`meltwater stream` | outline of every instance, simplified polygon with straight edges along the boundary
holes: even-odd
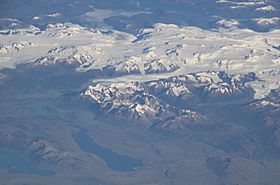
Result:
[[[113,170],[120,171],[133,171],[142,166],[142,160],[137,159],[129,157],[129,156],[119,154],[115,152],[114,152],[108,148],[103,147],[94,142],[90,136],[88,134],[86,129],[83,128],[82,127],[78,133],[73,135],[74,138],[76,142],[83,151],[90,153],[92,153],[98,156],[104,160],[109,168]]]

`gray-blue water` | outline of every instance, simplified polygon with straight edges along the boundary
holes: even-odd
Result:
[[[74,138],[76,142],[83,151],[90,153],[92,153],[98,156],[104,160],[109,168],[113,170],[120,171],[133,171],[138,168],[142,166],[143,166],[142,160],[137,159],[129,157],[129,156],[119,154],[115,152],[114,152],[108,148],[105,148],[99,145],[93,141],[91,137],[87,134],[87,130],[83,128],[82,127],[78,133],[73,135]]]
[[[18,152],[4,151],[0,151],[0,168],[4,168],[8,170],[9,172],[14,173],[24,173],[41,176],[50,176],[55,174],[55,173],[49,170],[43,169],[38,167],[29,159],[24,155],[23,155]]]

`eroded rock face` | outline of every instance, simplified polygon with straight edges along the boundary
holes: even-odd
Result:
[[[271,141],[274,145],[273,149],[280,149],[280,88],[277,89],[271,90],[269,95],[266,97],[262,99],[253,101],[253,102],[246,106],[242,108],[245,113],[258,118],[258,124],[254,126],[262,128],[263,132],[267,132],[267,137],[266,139]]]
[[[44,165],[49,166],[53,166],[71,169],[75,169],[79,168],[82,164],[82,161],[77,158],[72,152],[68,152],[63,149],[63,148],[56,146],[48,141],[40,139],[36,140],[33,140],[29,143],[26,146],[29,153],[33,160],[37,161]]]
[[[250,112],[255,112],[261,114],[264,120],[263,120],[266,126],[271,127],[275,127],[275,126],[279,127],[280,125],[280,88],[272,90],[268,96],[264,98],[253,102],[249,105],[247,106],[247,110]]]
[[[57,167],[67,169],[77,169],[81,167],[82,163],[72,151],[63,148],[63,147],[51,142],[46,139],[40,138],[42,139],[36,139],[29,135],[26,130],[14,126],[3,124],[0,133],[1,144],[5,146],[14,147],[26,154],[34,161],[38,162],[41,165],[49,167]]]
[[[231,162],[231,158],[229,157],[209,157],[209,159],[208,157],[206,161],[207,163],[207,167],[213,171],[215,173],[220,176],[222,176],[226,175],[227,170]]]

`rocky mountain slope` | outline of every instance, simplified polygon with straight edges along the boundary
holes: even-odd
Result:
[[[213,72],[209,72],[191,73],[192,74],[178,76],[147,82],[129,82],[95,83],[82,93],[81,97],[89,100],[91,109],[94,113],[99,112],[102,118],[108,118],[122,122],[133,123],[138,123],[150,127],[154,126],[169,130],[176,129],[184,129],[184,127],[194,124],[211,124],[212,120],[202,114],[192,109],[201,103],[210,102],[219,102],[237,100],[244,98],[252,98],[253,94],[253,90],[245,86],[246,81],[247,82],[256,80],[255,74],[251,73],[242,75],[232,75],[221,72]]]

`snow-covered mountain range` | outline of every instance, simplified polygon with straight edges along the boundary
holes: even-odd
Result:
[[[58,0],[0,0],[0,155],[0,171],[1,183],[17,185],[28,184],[44,185],[48,184],[87,185],[97,184],[108,185],[149,185],[162,184],[171,185],[254,184],[259,185],[280,183],[280,163],[280,0]]]
[[[223,72],[201,72],[199,73],[192,73],[187,75],[183,75],[147,82],[131,82],[95,83],[81,94],[82,97],[90,100],[91,107],[94,107],[101,113],[102,117],[125,122],[137,122],[148,127],[154,126],[169,129],[183,129],[185,124],[189,125],[194,123],[197,124],[211,124],[212,120],[207,118],[202,114],[190,109],[197,106],[203,102],[222,102],[228,100],[239,100],[245,97],[250,97],[253,93],[251,88],[244,86],[246,82],[257,80],[254,73],[243,75],[230,75]]]
[[[29,29],[9,30],[2,30],[0,37],[1,41],[0,54],[1,61],[0,64],[1,68],[10,67],[15,67],[15,65],[28,63],[29,65],[40,66],[53,66],[59,64],[68,64],[74,67],[79,72],[94,71],[98,71],[105,76],[122,76],[136,74],[140,75],[143,81],[150,74],[157,74],[170,73],[165,76],[171,76],[195,72],[212,70],[217,71],[225,71],[231,73],[245,73],[254,72],[260,80],[252,82],[248,84],[256,90],[255,97],[260,98],[265,96],[273,89],[279,87],[280,51],[279,47],[280,39],[280,31],[276,30],[265,33],[259,33],[246,29],[220,30],[216,32],[203,30],[195,27],[180,27],[175,25],[157,24],[148,29],[144,29],[136,36],[126,33],[113,30],[99,29],[90,29],[68,23],[62,24],[49,25],[45,31],[41,31],[33,27]],[[159,75],[158,78],[163,76]]]

